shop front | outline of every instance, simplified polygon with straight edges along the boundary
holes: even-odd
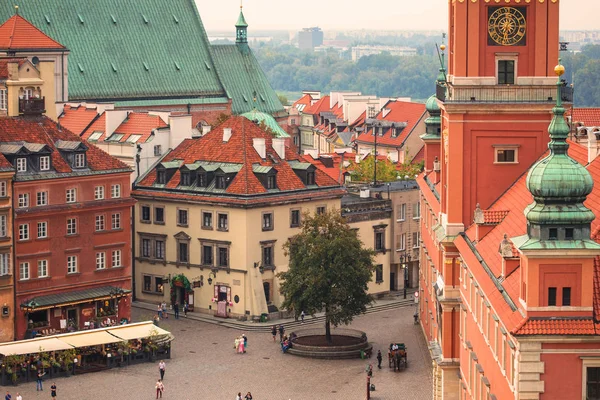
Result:
[[[232,305],[231,292],[231,287],[226,285],[214,285],[214,295],[213,302],[217,304],[217,310],[215,315],[224,318],[228,318],[230,312],[229,307],[233,306]]]
[[[92,329],[105,326],[114,326],[128,321],[130,314],[130,295],[131,291],[111,286],[102,287],[36,297],[21,302],[22,314],[18,316],[17,329],[18,338],[30,338],[41,336]]]

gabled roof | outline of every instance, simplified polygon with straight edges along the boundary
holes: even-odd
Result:
[[[178,199],[197,199],[204,202],[205,196],[213,196],[213,201],[230,201],[231,196],[243,196],[266,195],[284,197],[288,194],[294,196],[307,196],[301,194],[301,190],[334,189],[332,193],[343,192],[337,182],[318,169],[315,174],[316,185],[308,188],[294,171],[289,162],[304,161],[291,149],[286,147],[285,158],[281,159],[272,146],[273,136],[242,116],[233,116],[200,138],[186,139],[163,159],[162,164],[176,161],[180,165],[194,164],[198,162],[207,163],[235,164],[235,168],[225,172],[236,173],[226,190],[215,189],[214,184],[204,188],[182,188],[177,190],[180,184],[180,174],[178,170],[171,176],[166,184],[159,185],[155,184],[157,176],[156,168],[152,169],[136,186],[136,194],[140,195],[149,194]],[[277,172],[277,190],[266,189],[254,172],[260,167],[271,168]],[[266,156],[263,160],[255,149],[253,143],[254,138],[261,138],[265,140]],[[223,128],[230,128],[232,133],[228,141],[223,141]],[[169,191],[160,191],[164,187],[169,188]],[[242,202],[248,204],[247,199]]]
[[[84,139],[63,128],[59,128],[55,122],[46,117],[21,118],[17,117],[0,118],[0,143],[24,143],[29,151],[49,149],[52,165],[55,171],[44,174],[60,177],[62,173],[71,173],[75,172],[60,154],[57,144],[62,147],[67,146],[72,147],[75,142],[82,143]],[[127,165],[94,146],[89,145],[86,152],[87,171],[76,171],[80,175],[86,175],[101,172],[105,173],[113,171],[120,172],[131,170]]]
[[[232,99],[232,113],[237,114],[242,114],[255,108],[262,112],[275,115],[284,113],[283,106],[251,50],[247,45],[213,45],[212,49],[217,70],[228,96]]]
[[[572,115],[572,119],[573,123],[581,123],[587,127],[600,127],[600,108],[573,108],[572,113],[568,110],[567,115]]]
[[[65,105],[62,113],[59,117],[59,123],[75,134],[80,136],[86,129],[98,116],[98,112],[96,108],[88,108],[82,105],[75,107],[69,105]]]
[[[87,1],[77,0],[16,0],[0,2],[0,20],[7,20],[14,15],[14,5],[18,5],[20,14],[47,35],[66,46],[70,51],[68,67],[69,81],[69,96],[70,100],[161,99],[212,97],[223,97],[225,93],[213,63],[208,39],[194,1],[190,0],[146,0],[132,4],[126,1],[102,0]],[[190,41],[185,45],[176,45],[184,39]]]
[[[310,106],[312,101],[312,97],[310,94],[306,93],[299,99],[295,102],[294,102],[292,107],[298,109],[298,111],[303,112],[305,108]]]
[[[386,129],[384,134],[377,137],[378,145],[401,146],[405,140],[426,114],[426,109],[424,104],[420,103],[397,101],[389,101],[374,119],[397,123],[405,123],[406,125],[396,137],[392,137],[392,129]],[[375,139],[372,128],[359,134],[356,140],[359,143],[374,143]]]
[[[131,112],[123,122],[119,125],[113,134],[123,134],[123,137],[120,138],[119,142],[126,142],[131,139],[131,135],[137,135],[141,136],[134,142],[139,143],[144,143],[150,136],[155,129],[167,127],[167,125],[159,116],[146,113],[135,112]]]
[[[15,14],[0,26],[0,51],[11,51],[42,50],[66,50],[65,46],[59,43],[45,34],[32,24],[20,15]],[[13,2],[5,2],[8,4]]]
[[[330,96],[326,95],[313,104],[309,106],[306,107],[302,113],[307,114],[319,116],[320,113],[326,111],[330,111]]]
[[[425,146],[423,146],[412,159],[411,164],[415,164],[420,162],[424,160],[425,148]]]

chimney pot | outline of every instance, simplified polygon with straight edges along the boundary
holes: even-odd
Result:
[[[232,129],[230,128],[223,128],[223,142],[228,142],[232,135]]]
[[[253,146],[256,151],[262,159],[266,159],[266,145],[265,138],[253,138]]]
[[[283,138],[273,138],[272,141],[272,146],[276,152],[280,159],[285,160],[285,139]]]

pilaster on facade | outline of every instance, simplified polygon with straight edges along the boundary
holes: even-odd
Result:
[[[518,346],[519,350],[517,354],[518,367],[517,378],[517,397],[521,400],[540,400],[540,394],[544,392],[544,381],[539,378],[545,372],[545,367],[544,363],[541,359],[542,349],[542,343],[538,341],[519,341]]]

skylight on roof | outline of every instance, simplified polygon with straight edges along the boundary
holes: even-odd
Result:
[[[120,141],[124,136],[124,134],[120,134],[114,133],[105,141]]]
[[[136,143],[142,136],[143,135],[133,134],[131,135],[130,135],[126,141],[126,142],[131,143]]]
[[[98,131],[96,131],[92,133],[88,139],[89,140],[95,141],[99,140],[103,133],[104,132]]]

